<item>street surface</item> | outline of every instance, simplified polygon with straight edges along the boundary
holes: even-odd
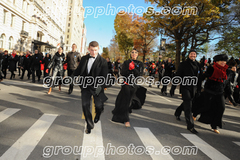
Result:
[[[67,94],[68,87],[63,85],[61,93],[56,86],[50,95],[47,94],[48,89],[44,88],[41,83],[31,83],[31,80],[21,80],[16,76],[15,80],[4,79],[0,86],[0,160],[43,160],[47,159],[56,160],[74,160],[87,159],[91,160],[95,159],[100,160],[159,160],[184,160],[188,159],[201,160],[213,159],[218,160],[228,160],[226,159],[238,160],[240,151],[240,108],[227,105],[223,118],[223,129],[219,129],[221,134],[219,135],[211,131],[210,125],[203,124],[197,121],[195,123],[195,127],[199,134],[195,135],[187,130],[184,115],[181,116],[181,121],[177,121],[173,115],[176,107],[180,105],[182,101],[177,89],[175,97],[165,96],[160,96],[160,90],[154,84],[152,88],[145,86],[148,89],[145,103],[142,109],[138,110],[134,110],[130,117],[131,128],[127,128],[122,124],[116,124],[111,122],[112,114],[111,112],[115,105],[116,96],[120,90],[120,86],[116,85],[106,90],[106,94],[109,99],[105,104],[104,112],[101,116],[100,120],[95,126],[91,134],[85,134],[85,122],[82,118],[81,97],[79,86],[75,86],[72,95]]]

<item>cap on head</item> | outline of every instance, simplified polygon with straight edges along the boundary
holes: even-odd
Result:
[[[227,61],[228,60],[228,56],[225,54],[220,54],[215,56],[214,55],[213,60],[214,62],[221,61]]]
[[[192,49],[189,51],[189,55],[191,52],[195,52],[197,54],[196,50]]]

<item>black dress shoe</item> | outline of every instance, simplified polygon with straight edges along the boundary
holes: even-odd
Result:
[[[91,133],[91,129],[86,129],[85,132],[86,134],[90,134]]]
[[[180,116],[175,116],[176,118],[176,120],[181,121]]]
[[[162,96],[167,96],[167,93],[165,92],[161,92]]]
[[[100,119],[100,117],[101,113],[97,113],[94,119],[94,123],[97,123]]]
[[[198,134],[198,132],[193,128],[191,129],[187,129],[194,134]]]
[[[73,90],[69,89],[68,92],[68,94],[71,94]]]

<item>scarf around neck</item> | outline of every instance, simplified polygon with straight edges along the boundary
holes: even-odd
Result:
[[[225,78],[226,81],[227,77],[226,70],[228,69],[228,65],[223,66],[225,67],[218,65],[220,64],[218,64],[214,62],[213,69],[214,67],[214,71],[211,77],[209,77],[209,79],[215,81],[220,82],[222,83]]]

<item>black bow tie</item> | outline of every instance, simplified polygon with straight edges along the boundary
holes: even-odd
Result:
[[[95,57],[91,56],[88,58],[94,58],[95,60]]]

